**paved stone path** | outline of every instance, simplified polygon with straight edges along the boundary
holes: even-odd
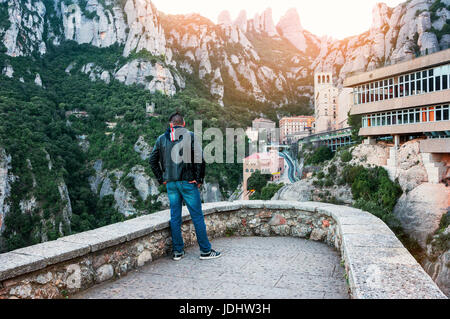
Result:
[[[213,249],[223,251],[223,256],[217,260],[200,261],[198,247],[188,248],[186,257],[177,263],[168,257],[162,258],[139,269],[118,280],[101,284],[79,294],[76,298],[112,299],[116,298],[151,299],[163,299],[167,298],[182,299],[309,299],[336,299],[349,298],[343,268],[340,264],[340,256],[334,249],[322,243],[287,237],[233,237],[212,240]]]

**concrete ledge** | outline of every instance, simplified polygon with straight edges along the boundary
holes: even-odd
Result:
[[[384,223],[376,217],[366,212],[354,208],[323,203],[279,201],[237,201],[205,204],[203,208],[209,236],[213,238],[231,234],[242,236],[291,236],[323,241],[339,250],[345,264],[350,292],[353,298],[405,298],[412,299],[435,298],[447,299],[437,286]],[[65,237],[58,240],[24,248],[0,255],[0,298],[61,298],[65,294],[74,294],[100,282],[125,275],[131,270],[166,255],[171,250],[171,243],[169,227],[170,211],[166,210],[153,214],[86,232]],[[196,243],[195,231],[187,209],[183,208],[182,217],[184,222],[182,228],[186,246]]]
[[[444,139],[432,139],[420,140],[420,152],[423,153],[450,153],[450,138],[446,138]],[[449,122],[448,129],[449,131],[450,129],[450,124]]]

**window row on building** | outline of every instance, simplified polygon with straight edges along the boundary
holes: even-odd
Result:
[[[423,107],[413,108],[389,112],[376,113],[363,116],[362,121],[362,127],[364,128],[368,127],[387,126],[411,124],[430,122],[449,121],[450,119],[450,108],[448,104],[439,106]]]
[[[433,92],[450,89],[450,64],[445,65],[399,76],[362,85],[354,88],[354,104],[362,104],[386,100],[403,97]]]

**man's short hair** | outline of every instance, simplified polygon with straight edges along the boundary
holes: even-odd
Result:
[[[175,125],[183,125],[184,123],[184,119],[182,115],[178,112],[172,114],[169,119],[169,122]]]

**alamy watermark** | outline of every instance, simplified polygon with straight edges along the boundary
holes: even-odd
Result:
[[[221,128],[209,128],[203,131],[203,122],[197,119],[194,123],[194,132],[191,132],[185,128],[179,127],[173,130],[174,138],[177,142],[172,149],[171,158],[174,163],[201,163],[203,158],[207,164],[218,163],[234,164],[235,163],[243,163],[246,154],[251,155],[257,153],[266,153],[270,147],[276,148],[279,147],[280,135],[280,129],[276,128],[266,129],[256,129],[252,131],[252,138],[249,138],[249,144],[246,143],[247,132],[242,128],[226,128],[224,133]],[[203,142],[209,142],[206,146],[202,148]],[[248,154],[247,149],[246,145],[248,145]]]

